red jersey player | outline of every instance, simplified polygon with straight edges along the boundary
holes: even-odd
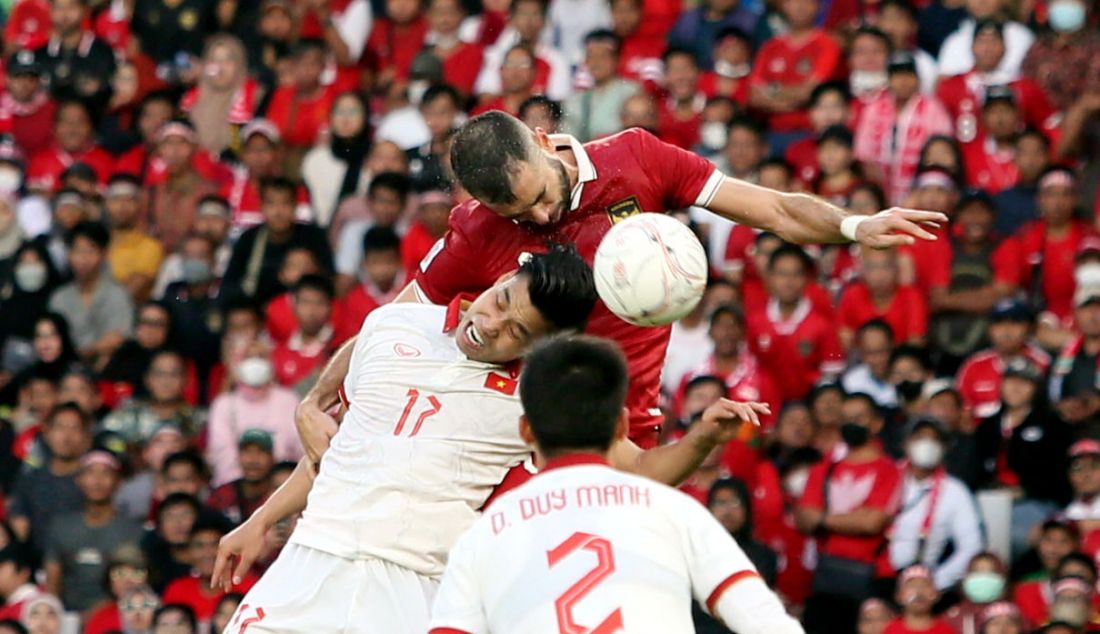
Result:
[[[583,256],[591,260],[600,241],[615,222],[641,212],[661,212],[697,204],[733,221],[764,228],[792,241],[821,243],[856,240],[878,248],[934,237],[919,224],[934,225],[947,219],[940,213],[893,209],[871,216],[850,216],[831,204],[803,194],[785,194],[723,176],[705,159],[660,141],[644,130],[634,129],[584,145],[569,136],[551,138],[540,129],[533,132],[515,118],[500,112],[490,112],[470,120],[455,136],[451,159],[457,178],[474,199],[455,208],[450,219],[450,231],[423,260],[418,278],[401,295],[427,302],[445,303],[459,294],[482,291],[529,253],[545,251],[547,241],[574,242]],[[630,410],[631,438],[642,448],[655,445],[661,417],[656,405],[669,327],[639,328],[617,318],[600,302],[588,321],[588,332],[616,340],[630,362],[631,386],[627,401]],[[351,347],[345,344],[298,410],[300,429],[311,458],[319,458],[337,426],[323,411],[337,403],[339,382],[346,371]]]

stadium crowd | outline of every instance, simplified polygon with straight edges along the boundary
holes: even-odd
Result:
[[[712,160],[724,173],[782,191],[808,191],[862,214],[897,205],[949,214],[937,241],[879,252],[842,244],[800,247],[696,209],[670,210],[696,230],[708,251],[712,278],[699,308],[674,325],[663,377],[666,442],[673,442],[718,397],[769,403],[774,414],[713,454],[683,486],[720,520],[811,634],[1003,634],[1100,632],[1100,198],[1100,12],[1082,0],[425,0],[0,0],[4,25],[0,135],[0,634],[220,633],[245,592],[288,539],[293,518],[271,530],[260,566],[230,594],[209,587],[218,541],[287,478],[302,454],[293,419],[295,407],[334,350],[405,285],[446,230],[451,207],[469,197],[449,177],[448,137],[467,117],[498,108],[535,127],[589,142],[633,126]],[[978,498],[1001,502],[1000,521],[979,508]],[[698,631],[725,631],[699,610]]]

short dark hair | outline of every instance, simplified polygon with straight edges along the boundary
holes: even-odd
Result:
[[[264,320],[262,311],[259,305],[253,300],[247,296],[240,295],[229,298],[225,303],[222,310],[224,316],[228,318],[229,314],[235,312],[250,312],[261,324]]]
[[[366,231],[364,234],[362,245],[364,256],[369,253],[374,253],[386,251],[391,251],[400,254],[401,248],[401,239],[391,227],[375,226]]]
[[[402,173],[389,171],[380,173],[373,178],[368,187],[367,194],[368,198],[374,196],[379,189],[386,189],[396,192],[403,204],[407,201],[408,196],[411,190],[411,182],[408,176]]]
[[[909,16],[909,18],[915,22],[919,20],[919,12],[916,6],[907,0],[883,0],[879,8],[880,13],[888,7],[893,7],[899,9]]]
[[[1042,143],[1043,147],[1049,149],[1051,144],[1050,139],[1041,131],[1033,127],[1028,126],[1018,133],[1016,139],[1016,143],[1025,138],[1036,138]]]
[[[161,476],[166,475],[170,468],[178,464],[185,464],[192,467],[201,478],[208,479],[208,468],[206,463],[202,456],[194,449],[185,449],[167,456],[161,466]]]
[[[559,124],[563,117],[563,111],[561,103],[551,99],[543,95],[533,95],[525,100],[521,105],[518,111],[519,116],[521,119],[527,116],[528,111],[532,108],[542,106],[547,108],[551,120]]]
[[[885,32],[878,28],[870,25],[862,25],[856,29],[852,37],[852,41],[861,35],[868,35],[879,39],[885,46],[889,55],[893,50],[893,46],[892,42]]]
[[[226,522],[217,520],[212,517],[208,518],[200,517],[196,519],[189,532],[189,539],[193,539],[198,534],[204,532],[216,532],[223,536],[228,532],[228,528]]]
[[[74,107],[81,109],[89,120],[93,128],[98,127],[98,122],[95,116],[95,112],[88,103],[80,99],[70,98],[57,103],[53,121],[56,123],[60,118],[62,111],[67,108]]]
[[[294,288],[294,293],[296,297],[302,290],[313,290],[322,293],[330,301],[334,300],[335,296],[335,290],[333,281],[330,277],[314,274],[304,274],[298,281]]]
[[[876,418],[884,418],[884,412],[877,402],[868,394],[864,392],[854,392],[845,395],[843,400],[846,402],[849,401],[860,401],[866,404],[872,411],[872,415]]]
[[[143,187],[143,181],[137,175],[127,172],[117,172],[110,176],[107,182],[108,187],[117,183],[123,183],[132,185],[139,189]]]
[[[1081,565],[1087,567],[1092,575],[1094,580],[1100,575],[1096,564],[1093,558],[1081,552],[1071,552],[1060,559],[1056,565],[1055,569],[1052,573],[1052,577],[1058,577],[1061,570],[1066,563],[1076,563]]]
[[[744,313],[736,306],[732,304],[725,304],[717,307],[711,312],[708,326],[713,327],[721,316],[730,316],[741,326],[745,325]]]
[[[516,198],[512,190],[511,178],[518,170],[521,164],[529,162],[536,155],[537,149],[530,130],[518,119],[501,111],[489,111],[471,119],[458,130],[453,139],[450,152],[452,169],[457,180],[474,198],[492,204],[509,204],[515,202]]]
[[[731,132],[735,129],[744,129],[756,136],[758,140],[762,142],[766,136],[766,129],[760,122],[755,119],[748,116],[736,116],[729,124],[727,129]]]
[[[265,198],[271,192],[281,191],[293,199],[297,199],[297,184],[288,178],[280,176],[273,176],[262,179],[260,183],[260,190],[261,198]]]
[[[464,106],[464,101],[461,95],[457,89],[449,84],[442,83],[431,85],[424,93],[421,99],[421,106],[426,105],[440,98],[448,98],[456,109],[462,110]]]
[[[153,622],[155,625],[161,616],[167,613],[177,612],[183,615],[190,627],[191,632],[197,631],[198,623],[196,615],[193,609],[188,605],[180,603],[170,603],[159,606],[154,613]]]
[[[85,430],[90,430],[94,421],[91,416],[87,413],[76,403],[72,401],[67,401],[57,405],[49,412],[44,421],[44,425],[48,427],[53,425],[60,414],[67,412],[75,413],[79,418]]]
[[[887,321],[881,318],[875,318],[866,322],[859,327],[856,334],[858,338],[869,332],[877,330],[886,336],[889,341],[893,342],[895,335],[894,330]]]
[[[617,56],[621,50],[622,40],[620,36],[610,29],[601,29],[591,30],[584,38],[585,45],[597,42],[606,42],[611,44]]]
[[[549,4],[549,0],[514,0],[510,3],[509,12],[510,14],[514,14],[517,9],[519,4],[523,2],[534,2],[540,5],[540,9],[544,17],[547,13]]]
[[[156,515],[156,519],[159,520],[161,515],[169,508],[180,505],[185,505],[191,508],[195,513],[197,522],[197,517],[201,512],[202,506],[198,499],[191,495],[181,492],[174,492],[165,497],[157,507]]]
[[[298,463],[292,460],[286,460],[275,463],[271,470],[271,474],[274,475],[281,472],[286,472],[291,473],[298,467]]]
[[[926,348],[909,344],[904,344],[896,347],[891,355],[889,364],[892,365],[902,358],[910,358],[918,362],[924,370],[932,370],[932,364],[928,350]]]
[[[12,618],[0,620],[0,628],[6,628],[18,634],[29,634],[29,632],[25,626],[19,621]]]
[[[768,168],[775,168],[782,169],[789,177],[794,175],[794,168],[792,164],[782,157],[774,156],[762,160],[757,168],[758,172]]]
[[[685,47],[677,46],[670,46],[661,54],[661,62],[667,67],[669,60],[673,57],[680,56],[684,56],[689,58],[695,66],[699,67],[699,62],[694,51]]]
[[[106,250],[110,241],[110,234],[106,227],[100,223],[86,220],[80,222],[69,231],[65,237],[66,244],[70,249],[74,245],[77,238],[84,238],[91,242],[101,250]]]
[[[315,51],[319,52],[323,55],[327,53],[328,49],[324,40],[317,38],[307,38],[301,39],[294,45],[292,55],[294,58],[298,58],[311,51]]]
[[[774,269],[778,261],[784,258],[791,257],[797,259],[801,264],[803,269],[803,273],[808,274],[814,269],[814,263],[811,257],[800,246],[788,243],[784,243],[777,248],[770,256],[768,262],[768,271]]]
[[[597,299],[594,279],[591,269],[573,246],[553,245],[547,253],[534,255],[519,267],[517,275],[528,278],[528,290],[532,304],[546,320],[559,330],[583,330]]]
[[[520,393],[525,415],[542,453],[547,456],[573,449],[593,449],[606,452],[615,438],[627,392],[628,374],[625,358],[614,342],[585,336],[554,338],[540,346],[527,357],[520,383]]]
[[[200,207],[208,203],[215,203],[229,210],[230,209],[230,205],[226,198],[217,194],[207,194],[199,199],[198,204]]]
[[[686,395],[699,387],[707,385],[713,385],[717,387],[725,394],[727,390],[725,382],[720,378],[714,375],[707,374],[694,377],[688,381],[684,388],[684,394]]]
[[[811,106],[815,105],[826,95],[830,93],[837,93],[847,102],[851,100],[851,93],[847,84],[839,81],[828,81],[817,85],[811,93],[809,102]]]

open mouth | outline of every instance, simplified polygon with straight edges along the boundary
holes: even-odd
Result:
[[[474,324],[471,322],[467,328],[465,333],[468,340],[477,347],[481,347],[484,343],[482,336],[478,331]]]

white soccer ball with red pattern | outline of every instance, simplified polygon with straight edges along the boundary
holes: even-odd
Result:
[[[653,326],[671,323],[690,313],[702,297],[707,281],[708,266],[704,249],[692,231],[683,223],[670,216],[656,213],[641,213],[616,224],[603,238],[597,250],[593,269],[598,295],[612,312],[626,321],[641,326]]]

